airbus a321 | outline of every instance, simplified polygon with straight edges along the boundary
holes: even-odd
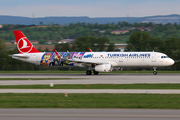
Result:
[[[152,67],[154,71],[153,74],[155,75],[157,74],[156,69],[158,67],[170,66],[174,64],[174,60],[168,57],[166,54],[158,52],[92,52],[94,51],[88,52],[57,52],[55,49],[54,52],[41,52],[36,49],[27,38],[20,30],[15,30],[14,33],[16,40],[17,46],[19,53],[20,54],[15,54],[12,55],[11,54],[12,58],[42,66],[56,66],[60,67],[65,66],[70,66],[86,67],[88,68],[86,72],[87,75],[91,75],[93,71],[94,75],[98,75],[99,72],[110,72],[114,69],[116,68],[131,67]]]

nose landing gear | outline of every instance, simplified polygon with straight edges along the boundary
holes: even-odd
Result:
[[[157,67],[153,67],[154,72],[152,73],[155,75],[157,75],[157,70],[156,72]]]

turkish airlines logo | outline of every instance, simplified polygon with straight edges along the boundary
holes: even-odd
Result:
[[[28,53],[32,50],[33,46],[32,44],[31,46],[31,44],[26,37],[22,37],[24,38],[19,39],[17,44],[18,50],[22,53]]]

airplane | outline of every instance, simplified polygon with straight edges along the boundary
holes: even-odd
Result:
[[[113,69],[127,67],[153,67],[154,71],[153,72],[154,75],[158,74],[156,70],[158,66],[159,67],[170,66],[174,64],[174,60],[168,57],[166,54],[158,52],[106,52],[94,52],[90,49],[89,48],[90,52],[68,52],[70,51],[64,52],[57,52],[55,49],[54,52],[41,52],[36,49],[27,38],[20,30],[15,30],[14,33],[16,40],[17,46],[19,53],[20,54],[15,54],[11,55],[12,58],[23,61],[42,66],[54,66],[59,67],[66,66],[70,67],[74,66],[79,67],[86,67],[88,68],[86,72],[87,75],[91,75],[93,71],[94,75],[98,75],[100,71],[101,72],[111,72]]]

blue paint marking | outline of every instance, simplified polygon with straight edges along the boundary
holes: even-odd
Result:
[[[93,54],[86,54],[88,55],[84,55],[84,58],[93,57]]]

